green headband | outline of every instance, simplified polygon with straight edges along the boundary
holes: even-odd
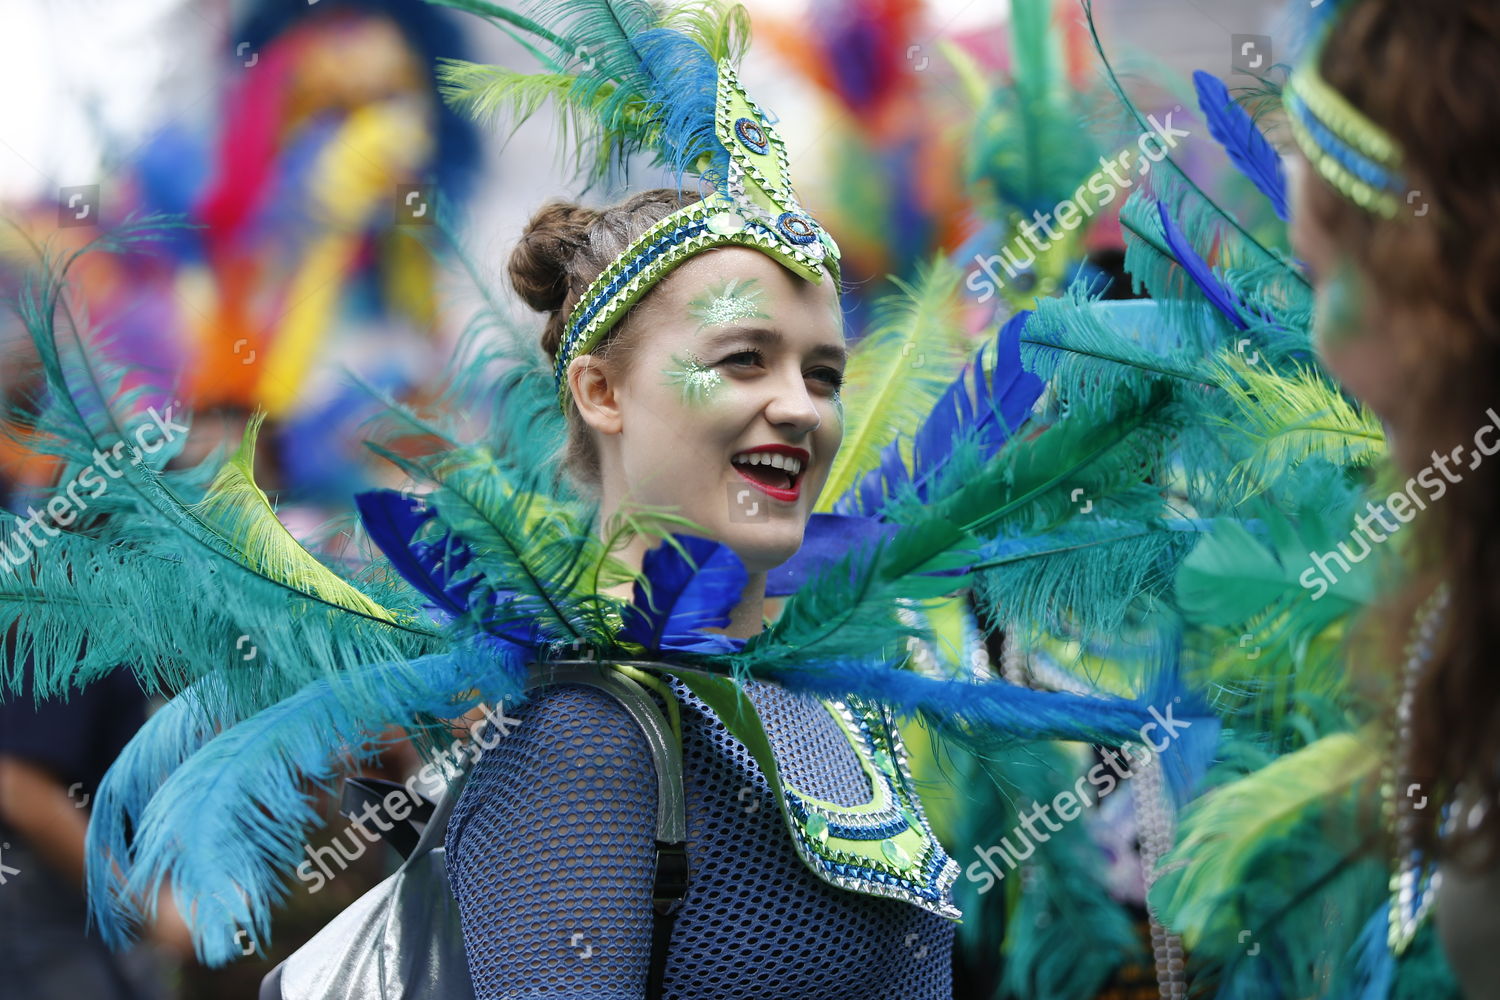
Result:
[[[714,193],[663,218],[634,241],[589,285],[567,318],[554,369],[559,403],[565,410],[569,397],[566,373],[572,359],[592,350],[631,306],[675,267],[699,252],[728,244],[757,248],[806,279],[821,283],[825,266],[838,286],[840,250],[830,234],[801,208],[790,185],[785,147],[764,114],[741,87],[728,58],[719,60],[715,122],[717,139],[728,155],[728,177],[705,177],[715,182]]]
[[[1400,170],[1402,160],[1400,148],[1391,135],[1373,122],[1323,79],[1316,68],[1322,50],[1321,43],[1294,69],[1283,91],[1283,100],[1296,142],[1313,167],[1341,194],[1366,210],[1390,219],[1396,214],[1409,187]]]

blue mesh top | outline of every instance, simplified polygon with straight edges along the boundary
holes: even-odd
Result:
[[[459,906],[469,966],[478,1000],[569,997],[578,1000],[640,1000],[644,995],[650,947],[656,776],[645,738],[622,706],[602,690],[563,684],[536,692],[519,710],[507,710],[518,722],[477,762],[449,821],[446,844],[449,878]],[[749,751],[681,681],[666,677],[681,705],[690,883],[671,938],[663,995],[671,1000],[951,1000],[953,922],[906,902],[843,890],[818,878],[797,856],[768,781]],[[746,688],[794,785],[830,802],[853,806],[870,798],[869,780],[837,724],[818,701],[753,681]]]

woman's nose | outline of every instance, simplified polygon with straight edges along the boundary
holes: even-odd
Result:
[[[767,403],[766,414],[773,423],[790,427],[801,433],[806,433],[816,429],[821,423],[822,416],[802,374],[799,370],[782,376],[771,384],[772,397]]]

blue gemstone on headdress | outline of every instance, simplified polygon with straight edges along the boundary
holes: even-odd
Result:
[[[818,238],[817,232],[812,222],[808,217],[792,211],[782,212],[776,221],[776,226],[783,236],[791,242],[804,245],[817,242]]]
[[[739,117],[734,124],[735,132],[738,139],[750,150],[763,155],[769,153],[769,141],[763,128],[755,121],[747,117]]]

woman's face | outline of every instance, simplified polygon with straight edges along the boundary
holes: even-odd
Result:
[[[750,572],[767,571],[794,556],[843,436],[843,412],[837,389],[845,368],[843,325],[835,284],[827,275],[819,285],[802,279],[760,251],[744,247],[722,247],[690,257],[650,292],[631,317],[639,335],[623,381],[613,380],[581,357],[569,369],[582,417],[600,434],[603,512],[627,503],[671,507],[735,551]]]

